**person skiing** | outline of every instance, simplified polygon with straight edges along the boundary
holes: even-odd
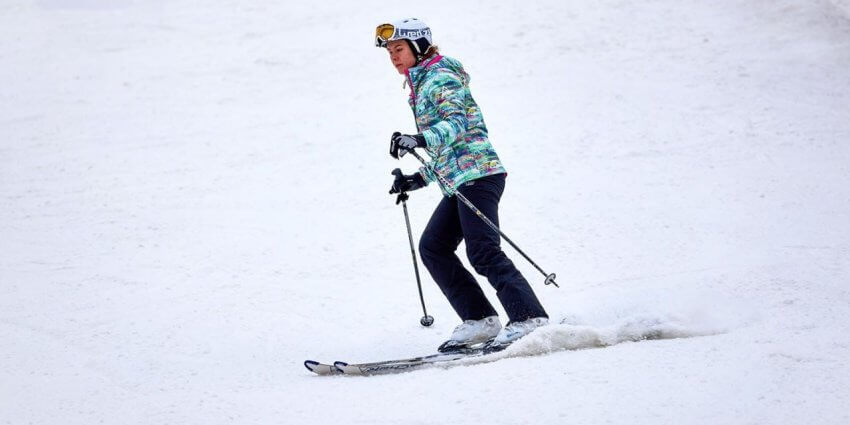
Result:
[[[376,28],[376,46],[387,49],[392,64],[399,73],[405,75],[410,91],[408,102],[413,111],[417,129],[416,134],[392,133],[389,154],[397,159],[416,148],[424,149],[432,161],[410,175],[397,173],[389,194],[413,191],[437,181],[444,195],[432,215],[420,239],[419,246],[421,258],[428,271],[462,321],[454,330],[449,339],[439,347],[439,351],[446,352],[482,343],[494,348],[503,347],[548,323],[548,316],[528,282],[501,249],[499,234],[456,198],[454,192],[460,192],[498,226],[498,206],[505,187],[506,171],[489,140],[482,114],[469,89],[470,78],[458,60],[442,55],[432,41],[430,28],[420,20],[411,18],[380,25]],[[475,271],[488,279],[510,320],[503,329],[497,313],[470,272],[464,267],[455,253],[462,239],[466,245],[466,254]],[[451,187],[444,187],[434,173],[438,173]]]

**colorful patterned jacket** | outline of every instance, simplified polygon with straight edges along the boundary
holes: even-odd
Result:
[[[507,172],[488,139],[488,133],[480,110],[470,93],[468,85],[470,78],[458,60],[438,55],[424,60],[420,66],[410,68],[406,73],[411,90],[409,103],[414,113],[418,130],[424,137],[427,143],[426,151],[431,158],[431,166],[452,185],[449,189],[439,185],[445,195],[450,196],[462,184],[481,177]],[[419,169],[427,182],[438,181],[437,177],[425,166]]]

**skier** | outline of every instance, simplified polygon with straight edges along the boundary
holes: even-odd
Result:
[[[417,128],[417,134],[394,133],[391,137],[390,154],[397,159],[415,148],[423,148],[430,156],[430,167],[423,167],[413,174],[397,174],[389,194],[413,191],[439,180],[434,172],[439,173],[452,187],[440,185],[444,195],[434,212],[420,239],[419,247],[422,260],[430,274],[463,322],[455,328],[450,338],[439,347],[439,351],[445,352],[485,342],[492,348],[503,347],[548,323],[548,316],[528,282],[500,248],[500,235],[453,195],[456,190],[464,195],[498,226],[498,205],[505,187],[506,171],[488,139],[488,134],[481,112],[468,89],[469,77],[458,60],[440,55],[437,45],[432,44],[431,31],[425,23],[414,18],[379,25],[376,29],[376,46],[387,49],[392,64],[400,74],[405,75],[410,91],[409,104],[413,111]],[[468,259],[477,273],[488,278],[508,316],[509,321],[503,329],[497,314],[473,276],[461,263],[455,252],[461,240],[465,240]]]

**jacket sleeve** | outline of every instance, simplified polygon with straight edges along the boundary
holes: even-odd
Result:
[[[423,166],[418,169],[420,174],[425,182],[426,186],[431,182],[436,181],[438,181],[436,177],[430,169],[424,166]]]
[[[460,76],[450,71],[438,72],[427,89],[426,94],[433,104],[440,121],[426,130],[422,132],[428,147],[432,152],[438,152],[447,145],[451,144],[462,134],[467,130],[468,124],[465,107],[465,99],[467,90]]]

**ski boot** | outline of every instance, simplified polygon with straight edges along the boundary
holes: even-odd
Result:
[[[480,320],[466,320],[455,328],[450,338],[439,347],[438,351],[442,353],[461,351],[473,345],[486,342],[492,339],[498,335],[502,327],[500,322],[498,316],[491,316]]]
[[[487,351],[499,351],[505,348],[515,341],[527,335],[537,328],[548,324],[549,320],[545,317],[538,317],[519,322],[510,322],[499,332],[497,336],[487,343],[486,347]]]

